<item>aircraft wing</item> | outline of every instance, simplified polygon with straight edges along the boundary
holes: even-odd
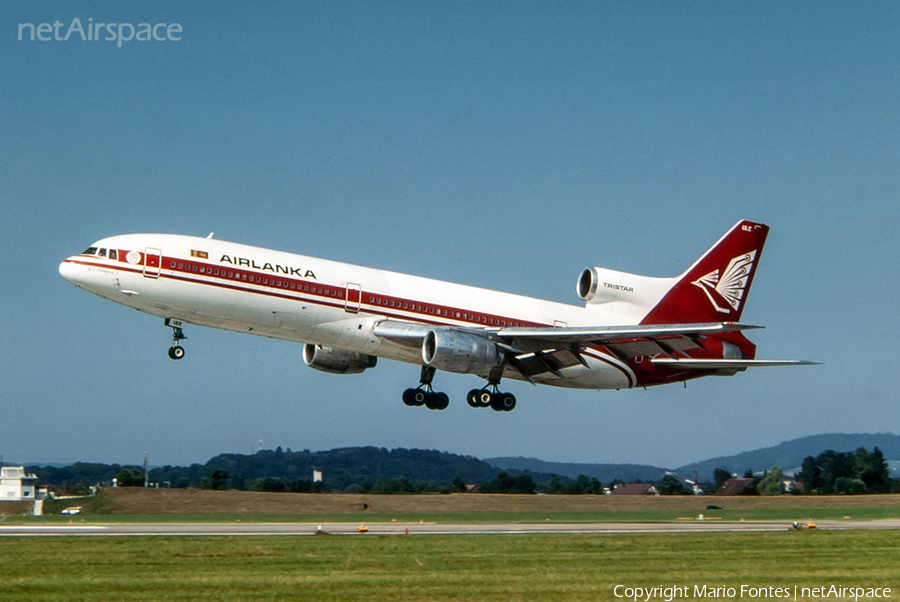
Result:
[[[695,338],[707,334],[715,334],[761,328],[757,326],[729,322],[685,324],[641,325],[583,327],[518,327],[500,328],[429,326],[416,323],[391,320],[383,320],[376,325],[373,334],[403,344],[418,345],[432,329],[450,329],[488,338],[502,344],[506,350],[524,353],[564,347],[574,349],[595,345],[621,345],[659,340],[670,341]],[[636,353],[632,355],[649,355],[645,353]],[[691,347],[696,347],[695,343],[691,342]]]
[[[662,353],[666,354],[696,347],[695,338],[707,334],[715,334],[761,328],[762,327],[729,322],[715,323],[609,326],[597,327],[566,327],[538,328],[524,327],[502,328],[494,331],[493,335],[514,348],[526,351],[538,351],[543,349],[564,347],[577,348],[595,345],[605,345],[629,357]]]
[[[695,359],[684,356],[682,352],[699,347],[697,340],[700,336],[762,328],[757,326],[731,322],[680,324],[583,327],[523,327],[495,328],[430,326],[408,322],[384,320],[375,327],[373,334],[413,348],[421,345],[430,330],[437,329],[449,329],[492,340],[508,354],[510,365],[520,372],[526,379],[549,372],[561,377],[561,369],[580,364],[587,365],[581,354],[583,349],[596,345],[603,345],[622,360],[638,356],[650,356],[652,364],[692,370],[707,370],[742,371],[750,367],[813,365],[817,363],[801,360],[707,359]]]
[[[818,365],[820,363],[803,360],[759,360],[749,359],[745,360],[733,359],[687,359],[661,358],[650,359],[654,365],[662,365],[680,368],[704,370],[717,369],[725,369],[742,370],[752,367],[762,367],[808,365]]]
[[[412,347],[420,346],[430,330],[446,328],[492,340],[510,356],[510,364],[527,378],[549,372],[561,376],[560,369],[580,364],[587,365],[580,353],[585,347],[603,345],[622,359],[639,356],[662,356],[671,358],[674,354],[698,347],[697,338],[703,335],[747,330],[761,327],[729,322],[715,323],[580,327],[520,327],[498,328],[429,326],[408,322],[384,320],[375,327],[374,334],[400,344]],[[717,366],[705,366],[707,370]]]

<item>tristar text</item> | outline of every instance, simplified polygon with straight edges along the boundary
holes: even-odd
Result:
[[[255,260],[244,258],[223,255],[219,261],[222,263],[227,263],[236,266],[243,266],[255,269],[305,278],[316,279],[315,274],[310,270],[303,270],[298,268],[269,263],[265,263],[261,266],[257,264]]]

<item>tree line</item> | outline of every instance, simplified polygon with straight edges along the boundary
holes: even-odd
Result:
[[[890,470],[881,450],[877,446],[871,451],[861,447],[852,452],[839,452],[828,450],[816,456],[807,456],[802,463],[801,471],[796,475],[796,481],[801,486],[790,489],[792,494],[859,494],[900,493],[900,481],[890,478]],[[786,492],[784,488],[785,477],[782,467],[774,466],[761,477],[756,477],[748,470],[743,476],[749,479],[739,493],[743,495],[774,495]],[[732,475],[727,468],[721,467],[714,470],[713,490],[718,490]]]
[[[149,471],[148,481],[160,487],[315,493],[330,492],[399,494],[408,493],[446,493],[469,491],[468,485],[475,485],[478,492],[497,493],[599,494],[604,493],[604,486],[597,478],[580,475],[575,479],[555,475],[512,470],[502,471],[477,458],[429,450],[388,449],[371,447],[345,448],[320,452],[284,450],[280,447],[274,450],[262,450],[252,455],[220,454],[201,465],[156,467]],[[808,456],[797,479],[807,494],[850,494],[900,491],[900,481],[890,479],[888,466],[879,447],[870,452],[863,448],[850,452],[826,451],[816,457]],[[66,467],[32,466],[27,469],[37,475],[41,486],[69,487],[100,484],[109,485],[115,477],[119,486],[144,486],[144,473],[140,466],[78,462]],[[782,468],[775,466],[759,478],[748,471],[744,476],[749,478],[740,494],[748,495],[772,495],[784,492]],[[689,482],[674,474],[666,474],[654,484],[661,495],[687,495],[693,492]],[[714,470],[714,481],[701,483],[705,492],[713,493],[733,475],[726,467]],[[322,471],[323,481],[313,481],[313,470]],[[611,488],[622,481],[614,480],[606,485]]]

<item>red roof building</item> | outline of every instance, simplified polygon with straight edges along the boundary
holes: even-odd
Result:
[[[754,478],[745,478],[731,478],[724,482],[715,493],[715,495],[739,495],[747,484],[753,482]]]
[[[628,484],[616,484],[609,494],[613,495],[660,495],[656,489],[652,484],[634,483]]]

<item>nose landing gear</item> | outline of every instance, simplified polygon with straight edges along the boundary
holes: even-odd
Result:
[[[179,360],[183,358],[185,354],[184,348],[179,345],[179,341],[187,339],[183,332],[183,321],[171,318],[167,318],[165,321],[165,325],[173,329],[173,339],[172,344],[168,351],[169,358],[173,360]]]

